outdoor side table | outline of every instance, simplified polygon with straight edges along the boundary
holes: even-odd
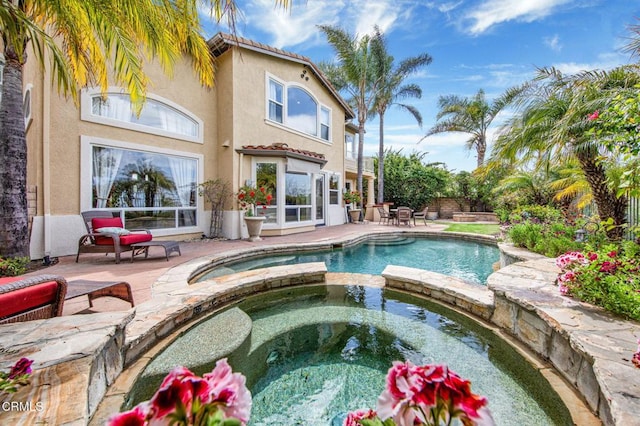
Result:
[[[67,300],[87,295],[89,300],[90,307],[93,307],[93,300],[97,298],[111,296],[129,302],[133,308],[134,304],[130,283],[123,281],[116,281],[110,282],[102,281],[80,280],[67,281],[67,292],[65,298]]]
[[[179,244],[177,241],[169,241],[154,240],[150,241],[131,244],[132,252],[131,258],[131,262],[133,262],[135,256],[144,253],[146,259],[148,256],[149,247],[158,246],[164,248],[166,260],[169,261],[169,254],[176,252],[181,255]]]

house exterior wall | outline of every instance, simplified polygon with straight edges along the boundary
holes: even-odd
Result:
[[[25,87],[30,84],[33,119],[27,132],[28,152],[28,185],[36,195],[33,228],[31,236],[31,258],[76,254],[79,238],[86,232],[80,212],[92,208],[92,145],[195,158],[199,161],[197,183],[218,178],[227,180],[233,193],[252,176],[253,159],[236,151],[246,145],[269,145],[275,142],[285,143],[292,148],[323,154],[327,161],[321,172],[339,174],[341,188],[345,182],[344,162],[344,138],[345,108],[312,72],[307,72],[308,80],[299,78],[305,64],[276,55],[233,47],[216,59],[216,76],[214,89],[203,88],[192,70],[188,59],[178,60],[173,71],[174,78],[167,77],[157,63],[151,62],[144,68],[149,78],[148,96],[174,104],[194,115],[203,122],[203,139],[196,142],[88,120],[86,115],[91,106],[89,96],[81,96],[79,103],[59,95],[51,86],[48,71],[42,71],[33,60],[25,66]],[[331,110],[331,143],[269,121],[267,117],[267,88],[269,75],[285,82],[292,82],[313,94],[317,101]],[[155,237],[177,239],[199,236],[208,231],[210,215],[202,197],[198,197],[197,226],[182,228],[152,230]],[[230,197],[224,213],[223,234],[230,239],[244,237],[243,224],[234,197]],[[341,204],[326,206],[325,225],[344,224],[344,211]],[[313,223],[289,227],[276,232],[281,234],[313,229]],[[124,93],[123,88],[112,86],[109,92]]]
[[[151,62],[145,69],[152,83],[148,88],[148,95],[160,97],[173,102],[197,116],[203,121],[203,141],[199,143],[81,120],[81,109],[87,98],[81,98],[78,106],[72,100],[61,96],[44,85],[38,96],[42,115],[34,118],[28,137],[30,150],[29,154],[28,181],[43,190],[38,190],[38,210],[31,237],[31,258],[39,258],[45,255],[56,256],[74,254],[77,250],[77,241],[86,231],[79,212],[90,208],[91,186],[91,156],[87,150],[92,142],[153,152],[162,151],[199,156],[208,160],[200,162],[199,181],[217,177],[217,119],[215,102],[216,92],[202,87],[191,69],[189,61],[185,59],[176,62],[174,72],[179,79],[171,79],[164,74],[158,64]],[[190,229],[192,234],[201,235],[204,219],[202,205],[198,212],[198,229]],[[167,231],[153,231],[156,236],[184,235],[184,231],[173,230]],[[121,88],[113,86],[119,92]]]
[[[327,162],[322,169],[323,172],[340,174],[341,185],[344,186],[344,137],[345,111],[336,99],[327,89],[303,64],[262,54],[254,51],[234,48],[228,51],[217,60],[221,70],[231,68],[233,78],[229,81],[231,89],[225,85],[225,96],[218,97],[223,104],[220,112],[225,115],[225,120],[231,119],[233,123],[231,131],[226,131],[223,137],[226,141],[228,135],[233,152],[247,145],[270,145],[274,143],[284,143],[291,148],[310,151],[324,155]],[[271,121],[267,117],[267,105],[268,81],[270,77],[286,84],[293,84],[307,91],[321,104],[331,109],[331,140],[327,142]],[[237,172],[233,174],[232,186],[234,193],[248,180],[252,178],[252,169],[255,158],[249,155],[242,155],[232,162],[237,168]],[[328,204],[326,211],[326,225],[344,224],[344,210],[341,204],[333,205]],[[239,212],[231,213],[234,218],[225,216],[225,227],[229,226],[233,237],[239,236],[233,232],[242,233],[242,225]],[[290,233],[297,225],[292,225],[287,229],[278,229],[278,234]],[[300,225],[299,231],[313,229],[313,225]],[[270,231],[266,226],[266,234]]]

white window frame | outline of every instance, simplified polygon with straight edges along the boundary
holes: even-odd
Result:
[[[204,155],[168,149],[158,148],[151,146],[110,139],[81,135],[81,165],[80,174],[81,178],[80,189],[80,203],[81,211],[92,210],[92,202],[93,178],[92,180],[93,150],[94,146],[114,148],[146,152],[154,154],[161,154],[170,156],[183,157],[193,159],[197,161],[197,182],[204,182]],[[204,205],[202,197],[198,196],[196,200],[196,226],[153,229],[153,236],[164,236],[204,232]],[[149,208],[145,207],[146,210],[158,210],[162,208]],[[113,210],[123,210],[120,208]]]
[[[327,144],[332,144],[332,110],[329,106],[322,104],[318,98],[306,87],[295,82],[286,82],[266,72],[265,79],[265,85],[266,89],[265,96],[265,122],[284,128],[289,131]],[[289,88],[296,88],[305,91],[315,101],[317,106],[316,118],[316,135],[310,134],[292,127],[287,123],[288,117],[288,111],[287,104]],[[282,116],[283,122],[271,119],[269,115],[269,107],[271,102],[278,103],[270,98],[270,84],[272,81],[282,87],[283,98],[282,101]],[[322,139],[322,109],[327,111],[329,116],[328,131],[328,139]]]
[[[284,100],[286,96],[285,92],[286,88],[283,83],[272,78],[267,80],[267,110],[266,115],[268,120],[274,122],[281,124],[284,124],[286,114],[285,111]],[[281,107],[282,113],[282,121],[279,121],[270,117],[270,109],[271,103]],[[280,102],[276,99],[271,99],[271,92],[270,88],[272,83],[276,85],[280,86],[281,91],[282,95],[282,102]]]
[[[341,175],[340,173],[327,173],[328,199],[328,203],[331,207],[331,205],[341,205],[342,200],[341,196],[342,192]],[[332,190],[331,186],[331,180],[333,177],[337,177],[337,188]],[[332,204],[331,200],[332,193],[335,193],[337,202]]]
[[[204,122],[198,117],[190,111],[166,98],[150,93],[146,97],[167,107],[195,122],[197,129],[197,135],[193,136],[173,132],[141,124],[123,121],[93,114],[92,108],[93,98],[97,96],[101,96],[101,91],[97,89],[84,89],[81,93],[81,120],[130,130],[198,143],[203,143],[204,137]],[[110,87],[107,92],[107,97],[110,93],[119,95],[126,94],[123,88],[115,87]]]

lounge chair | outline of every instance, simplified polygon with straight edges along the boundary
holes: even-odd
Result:
[[[414,227],[416,224],[416,219],[422,219],[424,222],[426,227],[427,223],[427,219],[428,207],[425,207],[424,209],[418,212],[415,212],[413,215]]]
[[[397,212],[397,220],[398,226],[404,223],[408,226],[411,226],[412,210],[408,207],[398,207]]]
[[[152,236],[149,230],[143,229],[134,229],[130,230],[124,229],[120,216],[115,216],[113,212],[100,210],[94,210],[81,213],[88,233],[82,236],[79,241],[78,250],[76,260],[77,263],[81,253],[114,253],[116,263],[120,263],[121,253],[133,250],[132,244],[147,242],[152,240]]]
[[[380,217],[379,224],[383,223],[384,222],[387,224],[389,224],[391,217],[390,213],[387,211],[382,207],[377,207],[378,212]]]
[[[65,279],[59,276],[51,275],[42,275],[31,277],[6,277],[0,278],[0,324],[50,318],[62,315],[63,305],[67,290],[67,283]]]

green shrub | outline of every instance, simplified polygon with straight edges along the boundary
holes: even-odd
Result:
[[[561,269],[558,279],[558,284],[562,293],[588,303],[600,306],[609,311],[631,319],[640,320],[640,263],[637,256],[640,251],[638,244],[627,241],[618,246],[611,244],[595,251],[585,250],[585,252],[570,252],[558,257],[555,262]]]
[[[583,244],[575,241],[575,233],[576,227],[560,223],[556,223],[548,224],[527,221],[513,225],[508,232],[508,237],[515,246],[525,248],[531,251],[550,257],[555,257],[568,251],[578,250],[582,248]]]
[[[530,221],[545,223],[554,223],[562,220],[562,215],[561,211],[550,206],[530,205],[526,205],[522,206],[519,206],[511,212],[507,220],[512,223],[516,223],[529,220]]]
[[[27,257],[22,257],[20,258],[0,258],[0,277],[8,277],[21,275],[26,272],[26,266],[31,260]]]

